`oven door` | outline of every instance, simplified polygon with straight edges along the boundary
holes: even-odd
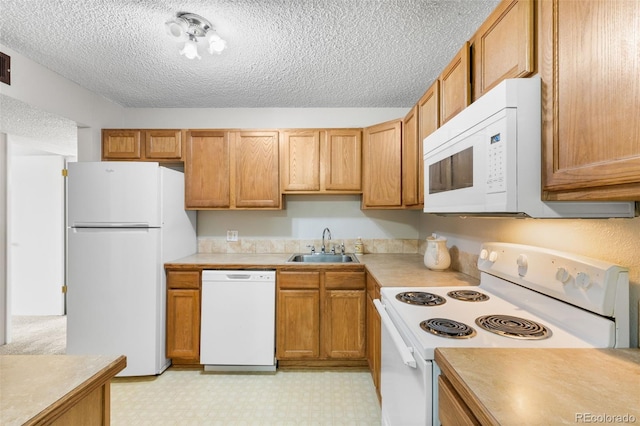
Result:
[[[373,301],[380,315],[382,324],[381,331],[381,387],[382,409],[382,425],[395,426],[429,425],[432,421],[432,361],[424,360],[414,351],[407,338],[402,335],[382,303],[378,300]]]

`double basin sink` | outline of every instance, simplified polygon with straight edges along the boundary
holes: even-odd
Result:
[[[360,263],[355,255],[356,254],[350,254],[314,253],[308,253],[304,254],[300,253],[292,255],[286,262],[303,263]]]

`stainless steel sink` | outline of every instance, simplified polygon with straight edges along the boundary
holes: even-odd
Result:
[[[360,263],[354,254],[337,254],[325,253],[303,254],[299,253],[297,254],[293,254],[286,262],[307,263]]]

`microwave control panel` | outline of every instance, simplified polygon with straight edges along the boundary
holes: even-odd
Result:
[[[504,147],[504,142],[501,133],[497,133],[489,136],[489,144],[487,152],[488,159],[487,164],[487,193],[505,192],[505,178],[506,174],[505,161],[506,151]]]

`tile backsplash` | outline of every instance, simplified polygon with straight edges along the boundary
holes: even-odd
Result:
[[[198,253],[289,253],[310,252],[313,246],[316,252],[320,251],[322,243],[321,239],[266,239],[242,238],[237,241],[229,242],[224,238],[198,237]],[[415,239],[363,239],[365,253],[424,253],[426,246],[426,242]],[[345,244],[345,251],[351,253],[355,251],[356,239],[335,239],[325,243],[327,253],[334,245],[338,251],[341,243]]]

